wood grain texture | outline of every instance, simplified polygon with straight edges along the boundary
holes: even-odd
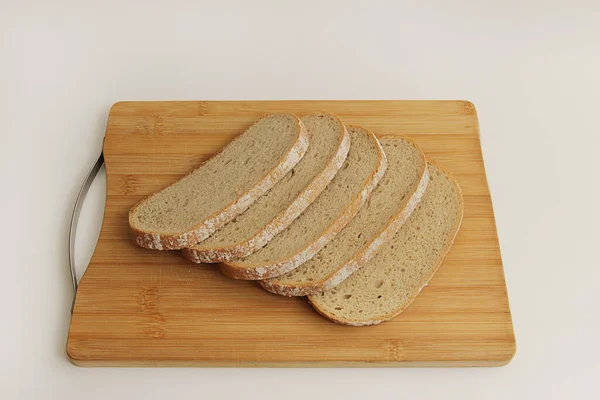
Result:
[[[107,200],[102,229],[95,252],[79,287],[68,337],[67,354],[74,363],[84,366],[355,366],[500,366],[511,361],[516,348],[492,206],[483,163],[476,110],[468,101],[239,101],[235,102],[125,102],[115,104],[110,111],[104,145],[107,174]],[[302,115],[318,111],[329,111],[338,114],[346,124],[363,125],[377,134],[407,135],[416,141],[430,158],[440,163],[456,176],[463,191],[465,203],[464,221],[454,246],[437,274],[407,310],[391,321],[375,326],[359,328],[337,325],[318,315],[303,298],[285,298],[263,291],[254,282],[229,280],[215,266],[191,264],[176,252],[160,252],[137,247],[131,240],[127,224],[128,210],[140,199],[168,185],[191,170],[263,115],[270,112],[290,112]]]

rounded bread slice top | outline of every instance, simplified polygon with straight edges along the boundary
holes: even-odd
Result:
[[[358,126],[347,126],[351,139],[351,147],[345,162],[332,181],[316,200],[286,229],[278,235],[266,246],[249,256],[233,261],[220,264],[222,271],[227,275],[236,279],[258,280],[278,276],[292,270],[308,260],[328,243],[354,216],[363,205],[385,172],[387,165],[385,155],[375,135],[366,129]]]
[[[310,138],[310,145],[308,151],[299,163],[267,193],[262,196],[243,213],[201,243],[184,250],[184,255],[193,262],[202,263],[213,263],[234,260],[248,255],[263,247],[274,237],[293,222],[319,195],[331,181],[346,159],[350,146],[350,136],[341,120],[336,115],[325,113],[318,113],[302,117],[301,120],[306,127]]]
[[[420,201],[429,183],[426,157],[417,144],[406,137],[389,136],[378,138],[386,154],[388,165],[385,175],[365,205],[345,228],[315,256],[301,266],[286,274],[260,282],[261,286],[271,292],[288,296],[304,296],[326,291],[336,286],[360,268],[376,254],[379,248],[387,243],[406,221]]]
[[[179,249],[193,245],[203,240],[244,211],[255,201],[278,182],[297,164],[307,151],[309,139],[305,128],[298,117],[292,114],[269,114],[255,123],[216,154],[186,176],[162,190],[151,195],[134,206],[129,212],[129,223],[134,242],[143,247],[160,250]]]
[[[358,326],[377,324],[395,317],[406,309],[431,279],[441,264],[450,249],[459,230],[463,215],[463,200],[461,191],[457,182],[449,173],[439,166],[429,162],[430,182],[422,200],[407,222],[403,225],[386,247],[381,249],[372,260],[338,286],[326,292],[309,296],[309,301],[318,312],[327,318],[342,324]]]

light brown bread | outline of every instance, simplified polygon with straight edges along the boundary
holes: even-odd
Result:
[[[136,204],[129,212],[129,223],[134,242],[143,247],[160,250],[179,249],[191,246],[205,239],[245,210],[289,172],[303,157],[308,147],[308,134],[297,116],[290,114],[270,114],[258,121],[225,147],[222,151],[206,161],[198,168],[180,180]]]
[[[369,131],[361,127],[349,126],[348,130],[351,137],[351,146],[346,161],[332,181],[317,199],[286,229],[274,238],[267,246],[244,258],[220,264],[222,270],[226,275],[238,279],[256,280],[274,277],[290,271],[307,261],[326,245],[356,214],[365,202],[385,172],[387,164],[384,152],[375,136]]]
[[[333,114],[320,113],[301,117],[309,135],[310,143],[308,151],[299,163],[267,193],[262,196],[243,213],[202,242],[182,251],[186,257],[195,263],[213,263],[234,260],[248,255],[261,248],[296,219],[317,197],[326,187],[343,164],[350,148],[350,136],[341,120]]]
[[[320,314],[338,323],[357,326],[377,324],[390,319],[404,311],[423,288],[429,282],[447,254],[458,232],[463,217],[463,200],[459,185],[451,175],[440,167],[429,163],[430,182],[422,200],[407,222],[403,225],[386,247],[380,250],[376,256],[362,268],[332,290],[320,294],[309,296],[310,303]]]
[[[401,137],[392,136],[379,139],[387,158],[388,166],[386,173],[366,204],[343,230],[317,254],[301,266],[286,274],[258,282],[268,291],[287,296],[305,296],[329,290],[339,284],[360,268],[374,256],[380,247],[386,244],[408,218],[420,201],[429,181],[426,159],[419,147],[410,139]]]

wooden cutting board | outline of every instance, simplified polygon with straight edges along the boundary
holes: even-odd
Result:
[[[473,104],[465,101],[247,101],[225,102],[199,101],[195,102],[124,102],[115,104],[110,110],[104,144],[107,175],[107,199],[102,229],[94,254],[78,290],[68,338],[67,354],[74,363],[85,366],[484,366],[497,366],[509,363],[515,352],[515,341],[493,211],[482,157],[477,116]],[[463,224],[454,246],[434,278],[407,310],[391,321],[372,327],[348,327],[335,324],[318,315],[303,298],[286,298],[265,292],[252,282],[231,280],[222,275],[216,266],[191,264],[176,252],[162,252],[143,249],[133,244],[128,233],[128,210],[139,200],[178,179],[221,148],[263,114],[273,112],[289,112],[301,115],[317,111],[330,111],[338,114],[346,124],[360,124],[379,134],[407,135],[415,140],[431,159],[439,162],[456,176],[464,193],[465,211]]]

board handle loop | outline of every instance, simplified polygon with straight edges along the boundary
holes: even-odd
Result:
[[[97,160],[89,172],[79,191],[75,204],[71,220],[69,232],[69,263],[73,293],[73,299],[71,307],[71,313],[72,315],[75,302],[75,299],[78,287],[78,282],[75,267],[75,260],[74,256],[75,250],[75,240],[78,222],[83,202],[94,180],[104,163],[104,157],[102,151]]]

